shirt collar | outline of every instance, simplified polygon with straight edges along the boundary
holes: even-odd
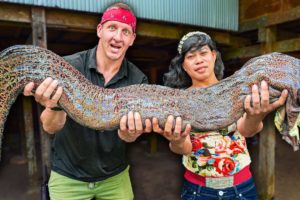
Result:
[[[95,47],[91,49],[89,55],[88,53],[88,57],[87,61],[88,60],[87,66],[90,70],[91,69],[97,70],[96,58],[96,54],[97,46],[95,46]]]

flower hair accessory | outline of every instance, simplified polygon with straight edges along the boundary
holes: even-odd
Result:
[[[204,35],[210,39],[210,36],[207,34],[203,32],[197,31],[193,31],[195,32],[190,32],[183,36],[180,41],[178,45],[178,48],[177,49],[179,54],[183,53],[182,52],[182,47],[185,41],[192,36],[197,35]]]

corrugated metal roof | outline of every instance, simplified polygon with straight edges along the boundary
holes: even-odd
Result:
[[[121,1],[127,3],[132,7],[135,12],[137,17],[139,18],[163,21],[185,24],[215,28],[229,30],[238,30],[238,0],[125,0]],[[5,2],[25,4],[47,7],[51,7],[96,13],[100,13],[108,6],[115,2],[121,2],[116,0],[0,0],[0,2]]]

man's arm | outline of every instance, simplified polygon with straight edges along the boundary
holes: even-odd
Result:
[[[66,121],[66,116],[67,116],[66,112],[62,111],[55,111],[50,109],[52,108],[45,108],[43,112],[41,113],[41,117],[40,117],[43,128],[47,133],[52,134],[53,134],[57,132],[63,128]]]

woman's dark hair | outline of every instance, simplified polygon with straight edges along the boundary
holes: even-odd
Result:
[[[215,64],[214,71],[218,80],[220,80],[223,78],[224,66],[221,56],[218,50],[217,50],[215,42],[211,39],[209,35],[201,32],[197,32],[193,33],[190,33],[183,37],[180,42],[178,48],[178,53],[176,57],[172,59],[169,68],[169,72],[165,73],[163,79],[165,85],[174,88],[189,88],[192,84],[192,80],[188,74],[185,71],[182,66],[186,53],[190,51],[196,51],[203,47],[203,46],[208,45],[210,49],[216,51],[216,59]],[[191,34],[191,36],[188,35]]]

